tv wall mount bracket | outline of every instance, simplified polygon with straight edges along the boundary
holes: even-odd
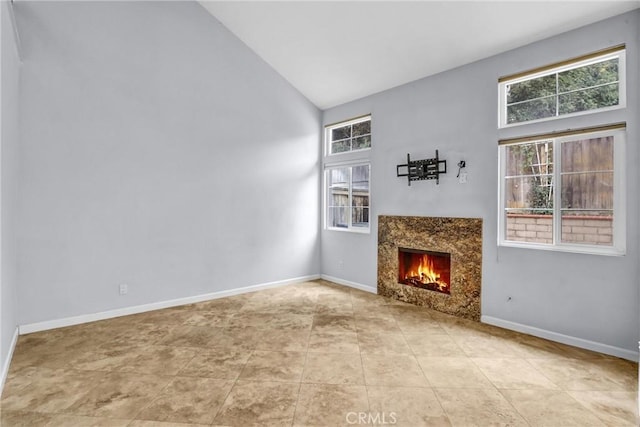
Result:
[[[412,181],[427,180],[436,180],[436,184],[439,184],[439,175],[446,173],[446,160],[439,160],[438,150],[435,150],[435,157],[433,158],[420,160],[411,160],[410,154],[407,154],[407,163],[405,164],[397,165],[397,177],[407,177],[409,187]]]

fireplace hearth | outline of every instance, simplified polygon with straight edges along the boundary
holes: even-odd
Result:
[[[478,321],[480,320],[481,269],[482,263],[482,219],[472,218],[378,216],[378,294],[416,305],[423,306],[456,316]]]

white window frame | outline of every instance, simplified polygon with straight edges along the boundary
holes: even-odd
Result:
[[[613,52],[595,56],[590,55],[588,59],[569,61],[562,65],[551,68],[546,68],[541,72],[522,73],[524,74],[512,79],[500,79],[498,87],[499,95],[498,128],[506,128],[528,124],[555,120],[619,109],[626,107],[626,50],[622,48]],[[619,101],[617,105],[572,113],[559,115],[557,110],[555,116],[507,124],[507,86],[513,84],[586,66],[591,64],[608,60],[614,58],[618,58],[618,79]]]
[[[617,256],[625,255],[626,249],[626,209],[625,156],[626,134],[625,129],[617,129],[592,132],[576,133],[556,137],[548,136],[530,140],[522,143],[529,143],[553,140],[553,176],[554,190],[553,225],[553,243],[549,244],[507,240],[506,235],[505,185],[506,163],[505,151],[508,144],[499,146],[499,201],[498,224],[498,246],[547,250],[569,252]],[[613,233],[613,246],[607,246],[567,243],[561,242],[562,225],[560,180],[562,156],[560,146],[563,142],[602,137],[613,136],[614,156]]]
[[[351,232],[369,234],[371,229],[371,164],[367,161],[354,161],[352,162],[346,162],[327,164],[324,169],[324,185],[323,183],[324,192],[323,196],[324,202],[324,219],[325,229],[329,230]],[[353,168],[359,166],[367,166],[369,169],[369,190],[368,195],[369,199],[369,203],[368,207],[369,211],[369,220],[366,227],[358,226],[353,226],[351,209],[353,208],[352,199],[353,196],[352,191],[352,182],[353,176],[350,170],[348,192],[349,208],[349,213],[347,216],[347,227],[331,227],[328,221],[329,197],[330,193],[329,188],[329,173],[332,169],[347,168]]]
[[[332,153],[331,150],[332,141],[331,136],[332,130],[343,127],[356,124],[367,121],[371,121],[371,114],[355,118],[345,121],[329,125],[325,127],[325,139],[324,137],[325,145],[325,156],[342,156],[347,155],[351,153],[361,153],[370,151],[371,147],[369,147],[341,152],[337,153]],[[373,140],[372,134],[373,134],[371,130],[371,137]]]
[[[325,230],[348,232],[363,234],[370,234],[373,215],[372,208],[372,168],[370,158],[373,145],[373,122],[371,113],[335,123],[325,125],[324,134],[323,183],[323,222]],[[348,167],[352,168],[358,166],[368,166],[369,170],[369,221],[367,227],[354,227],[352,223],[352,217],[350,212],[348,216],[348,227],[336,227],[330,226],[328,213],[329,207],[329,183],[328,174],[331,169]],[[366,148],[331,154],[331,134],[334,129],[363,122],[366,121],[371,121],[371,146]],[[352,207],[352,183],[349,181],[349,199],[350,207]]]

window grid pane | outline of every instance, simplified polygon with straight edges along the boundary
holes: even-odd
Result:
[[[614,153],[613,136],[601,138],[593,138],[562,142],[561,205],[561,221],[562,227],[561,242],[566,243],[605,246],[613,246],[614,190]]]
[[[553,244],[553,207],[554,197],[553,174],[553,141],[545,140],[505,147],[506,160],[505,165],[505,175],[503,179],[504,193],[505,236],[507,240],[513,241],[546,244]]]
[[[556,116],[557,108],[556,96],[528,101],[507,106],[507,121],[509,124],[552,117]]]
[[[598,109],[618,105],[619,103],[619,86],[617,82],[610,84],[589,88],[583,90],[575,91],[564,94],[560,94],[558,98],[559,110],[558,114],[563,115],[578,112]]]
[[[359,165],[350,167],[332,168],[327,170],[327,227],[346,229],[352,228],[361,230],[369,228],[370,197],[369,192],[370,165]]]
[[[617,83],[619,76],[618,68],[619,58],[613,58],[608,60],[598,62],[558,73],[558,92],[563,93],[597,86],[610,83]]]
[[[556,83],[556,78],[555,74],[549,75],[512,84],[507,86],[507,104],[509,105],[534,99],[538,99],[550,96],[555,96],[557,92]]]
[[[562,210],[562,230],[561,241],[564,243],[606,246],[613,246],[613,210],[601,211],[586,211]]]
[[[553,215],[547,210],[533,211],[529,210],[508,210],[506,213],[506,239],[510,241],[544,244],[549,244],[553,243]]]
[[[504,200],[506,224],[506,239],[511,241],[541,244],[552,244],[554,231],[553,218],[553,204],[554,198],[553,173],[554,169],[553,158],[553,140],[542,141],[515,145],[506,147],[506,176],[504,180]]]
[[[597,110],[620,105],[622,86],[620,70],[621,66],[621,60],[624,56],[624,50],[612,57],[611,54],[602,57],[599,61],[587,63],[563,70],[559,66],[554,70],[550,70],[548,74],[510,83],[502,83],[503,97],[501,125],[506,125],[551,118],[571,114]]]
[[[371,148],[371,118],[363,119],[359,119],[355,122],[330,128],[327,137],[327,142],[329,154],[336,154],[359,150],[367,149]]]

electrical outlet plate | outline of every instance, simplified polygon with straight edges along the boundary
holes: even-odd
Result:
[[[467,173],[465,172],[461,172],[459,178],[459,183],[461,184],[465,184],[467,181]]]
[[[126,284],[120,284],[119,289],[119,291],[120,295],[124,295],[127,294],[128,290],[128,285]]]

